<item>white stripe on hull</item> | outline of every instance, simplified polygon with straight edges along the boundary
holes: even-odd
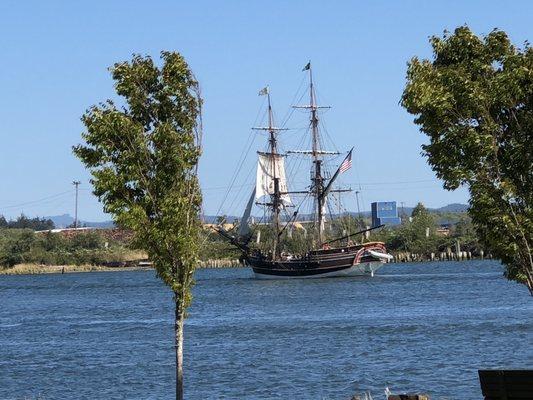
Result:
[[[287,276],[263,274],[254,272],[255,277],[258,279],[272,280],[287,279],[304,279],[317,278],[338,277],[361,276],[373,276],[375,272],[385,264],[381,262],[368,262],[354,265],[348,268],[336,271],[304,276]]]

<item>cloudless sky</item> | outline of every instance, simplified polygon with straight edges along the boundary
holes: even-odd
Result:
[[[425,138],[399,104],[405,80],[406,63],[412,56],[431,57],[428,37],[467,23],[477,34],[487,34],[495,27],[506,30],[515,44],[520,45],[533,36],[533,2],[527,1],[230,1],[5,1],[0,2],[0,55],[2,60],[0,78],[0,213],[12,218],[22,212],[30,216],[74,213],[74,180],[80,180],[80,219],[92,221],[109,219],[90,191],[89,175],[71,152],[71,146],[78,143],[83,127],[79,119],[87,107],[113,96],[113,84],[107,68],[116,62],[130,59],[132,53],[148,54],[156,58],[161,50],[176,50],[184,55],[201,83],[204,100],[204,155],[201,162],[200,176],[204,192],[204,210],[207,215],[217,211],[236,164],[262,102],[257,93],[265,84],[270,84],[277,115],[284,115],[303,77],[301,68],[311,59],[319,93],[333,109],[325,115],[327,130],[341,150],[355,146],[354,157],[357,166],[345,174],[344,181],[354,186],[361,184],[365,209],[375,200],[395,200],[411,206],[420,201],[432,208],[455,202],[468,202],[468,192],[463,189],[453,192],[445,192],[420,153]],[[347,201],[348,208],[355,209],[355,199]]]

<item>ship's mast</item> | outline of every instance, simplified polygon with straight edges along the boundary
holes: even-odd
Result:
[[[280,244],[280,237],[282,230],[280,224],[280,212],[283,206],[282,197],[288,193],[281,191],[286,189],[283,171],[283,164],[279,165],[281,156],[278,152],[277,139],[277,132],[287,130],[286,128],[275,127],[271,102],[270,90],[267,85],[259,94],[262,95],[267,95],[268,115],[268,126],[256,127],[251,129],[267,131],[269,133],[268,148],[269,151],[260,154],[267,156],[269,165],[268,166],[269,173],[273,186],[272,190],[267,192],[270,194],[270,202],[262,203],[255,203],[269,207],[272,211],[272,222],[274,233],[274,239],[272,252],[272,256],[274,260],[279,258],[281,253]]]
[[[281,179],[277,175],[277,157],[278,159],[277,146],[276,129],[273,124],[273,115],[271,103],[270,90],[267,90],[268,110],[268,121],[269,143],[271,159],[271,168],[274,184],[274,190],[271,196],[271,205],[273,212],[274,240],[272,253],[273,259],[277,259],[280,251],[279,241],[280,231],[280,225],[279,216],[281,205],[281,197],[279,180]]]
[[[318,119],[317,112],[318,108],[316,104],[313,81],[312,70],[310,63],[308,65],[310,88],[310,115],[312,139],[312,153],[314,168],[312,179],[313,194],[315,198],[316,208],[315,219],[315,223],[317,227],[317,244],[319,245],[323,242],[324,228],[324,222],[323,207],[325,200],[322,195],[324,187],[322,173],[322,161],[321,157],[318,127]]]
[[[323,161],[322,156],[329,154],[339,154],[338,152],[326,151],[321,149],[318,125],[319,124],[318,113],[318,109],[331,108],[327,106],[320,106],[316,104],[316,97],[314,87],[311,64],[310,62],[304,67],[304,71],[308,71],[309,75],[309,83],[310,103],[307,105],[297,106],[293,106],[294,108],[309,109],[310,113],[310,127],[312,139],[312,149],[309,151],[290,151],[287,153],[298,153],[311,155],[313,166],[311,173],[311,189],[310,193],[314,198],[314,203],[316,207],[314,211],[316,231],[316,245],[322,245],[324,237],[324,207],[326,200],[327,194],[324,187],[324,178],[322,173]]]
[[[312,157],[313,168],[311,172],[311,190],[307,192],[288,192],[291,193],[310,193],[314,198],[315,209],[314,212],[314,220],[316,228],[316,245],[321,246],[324,242],[325,218],[325,205],[328,194],[335,192],[345,192],[352,189],[337,189],[333,190],[332,186],[338,176],[341,172],[341,165],[332,177],[327,179],[327,183],[323,175],[323,155],[337,155],[341,153],[334,151],[322,150],[318,124],[319,126],[318,109],[329,109],[329,106],[321,106],[317,105],[312,72],[311,63],[310,62],[304,67],[303,71],[308,71],[309,75],[309,91],[310,101],[308,105],[299,105],[293,106],[293,108],[304,109],[309,109],[310,113],[310,127],[312,142],[312,148],[310,151],[302,150],[294,150],[286,152],[289,154],[306,154]]]

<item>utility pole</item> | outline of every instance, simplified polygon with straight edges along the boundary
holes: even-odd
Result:
[[[79,186],[81,182],[79,181],[73,181],[72,183],[75,187],[75,211],[74,224],[74,228],[77,228],[78,226],[78,192]]]
[[[400,214],[401,222],[405,222],[403,221],[401,220],[403,219],[405,219],[404,202],[402,201],[400,202],[401,206],[401,216]]]

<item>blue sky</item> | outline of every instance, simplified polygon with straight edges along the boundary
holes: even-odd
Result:
[[[532,38],[533,3],[526,1],[503,2],[499,1],[274,1],[103,1],[81,2],[53,1],[7,1],[0,3],[0,47],[2,59],[0,78],[0,131],[2,154],[0,160],[0,213],[12,218],[22,212],[28,215],[73,214],[74,200],[73,180],[81,180],[80,218],[84,220],[108,220],[90,190],[89,175],[71,152],[71,146],[79,142],[83,127],[79,119],[86,107],[113,96],[113,83],[106,68],[115,62],[129,59],[132,53],[148,54],[157,57],[161,50],[177,50],[185,56],[201,83],[204,99],[204,152],[200,172],[205,198],[205,213],[211,214],[217,211],[242,149],[261,104],[257,91],[270,84],[277,115],[284,115],[302,79],[301,68],[311,59],[320,95],[333,108],[325,117],[328,130],[340,149],[356,147],[354,154],[356,166],[342,178],[353,187],[361,183],[365,210],[374,200],[396,200],[412,206],[420,200],[430,208],[468,200],[467,191],[463,189],[453,192],[444,191],[420,153],[424,137],[412,122],[412,118],[398,104],[405,81],[406,62],[413,56],[430,57],[428,37],[467,23],[477,34],[486,34],[496,27],[507,31],[516,45]],[[348,208],[355,209],[354,198],[347,200]]]

